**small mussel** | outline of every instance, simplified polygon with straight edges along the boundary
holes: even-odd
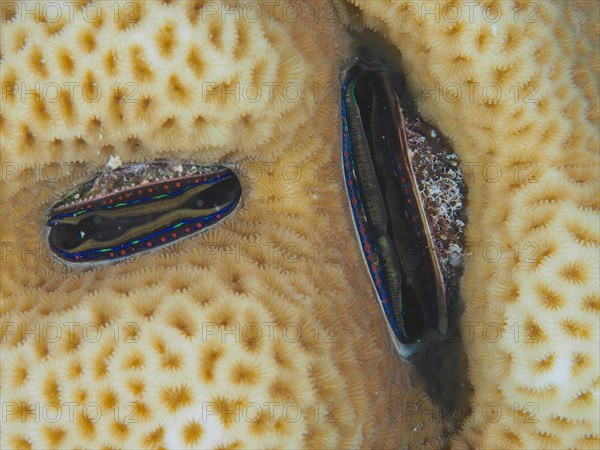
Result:
[[[448,324],[447,296],[449,279],[454,286],[454,273],[463,260],[458,238],[464,225],[459,219],[462,179],[458,162],[438,133],[415,115],[405,120],[394,75],[383,61],[361,61],[356,63],[346,72],[341,91],[343,157],[342,163],[353,220],[365,260],[396,346],[402,357],[409,357],[421,347],[429,329],[445,334]],[[439,195],[430,195],[439,190]]]
[[[234,211],[240,200],[242,189],[238,178],[232,170],[223,166],[208,166],[174,161],[158,160],[144,163],[135,163],[103,171],[79,186],[69,194],[51,207],[47,223],[49,248],[60,259],[70,263],[95,262],[123,258],[170,243],[193,234],[219,222]]]

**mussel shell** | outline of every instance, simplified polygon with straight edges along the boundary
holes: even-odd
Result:
[[[167,244],[191,235],[217,223],[233,212],[239,203],[242,191],[240,182],[234,171],[224,166],[212,165],[185,164],[175,161],[153,161],[145,163],[135,163],[104,171],[80,185],[51,207],[47,223],[49,248],[59,259],[71,263],[97,262],[123,258]]]
[[[359,61],[347,71],[342,87],[343,167],[353,218],[367,265],[381,304],[401,356],[409,357],[421,346],[428,328],[444,333],[447,326],[447,312],[444,281],[432,238],[432,234],[411,162],[402,109],[391,72],[385,64],[379,61]]]

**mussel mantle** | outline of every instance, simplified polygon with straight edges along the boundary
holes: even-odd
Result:
[[[231,169],[219,165],[209,166],[160,160],[146,163],[135,163],[104,171],[80,185],[73,191],[51,207],[47,223],[49,248],[60,259],[70,263],[94,262],[124,258],[166,244],[195,233],[215,224],[233,212],[241,198],[241,187],[238,177]]]
[[[451,252],[445,248],[444,258],[440,262],[439,228],[429,226],[432,216],[426,205],[427,197],[420,192],[417,178],[427,174],[415,172],[413,157],[419,146],[427,150],[440,144],[435,131],[417,119],[409,122],[405,120],[392,74],[386,65],[379,61],[358,61],[346,73],[341,92],[343,137],[343,169],[354,223],[368,269],[399,353],[405,358],[415,353],[424,341],[428,330],[435,330],[444,334],[448,325],[445,274],[451,269],[448,256]],[[451,171],[461,184],[462,177],[458,168]],[[454,257],[462,255],[460,248]],[[455,222],[465,225],[454,217]]]

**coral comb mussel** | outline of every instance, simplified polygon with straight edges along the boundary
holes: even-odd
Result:
[[[210,166],[159,160],[145,163],[135,163],[103,171],[77,188],[51,207],[47,223],[49,248],[60,259],[73,263],[104,261],[127,257],[149,249],[164,245],[202,230],[220,221],[233,212],[240,201],[241,187],[238,177],[230,168],[216,165]]]
[[[428,332],[433,330],[445,334],[448,324],[447,299],[456,292],[456,275],[463,265],[460,238],[464,224],[459,217],[462,201],[462,177],[458,161],[439,133],[414,114],[404,111],[400,104],[398,82],[385,63],[378,61],[358,61],[346,73],[342,86],[343,168],[353,219],[364,257],[397,349],[403,357],[409,357],[421,347]]]

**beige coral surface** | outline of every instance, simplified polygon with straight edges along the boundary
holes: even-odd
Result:
[[[411,369],[394,354],[351,228],[339,167],[339,118],[337,72],[345,49],[338,24],[324,21],[334,11],[327,2],[297,3],[294,9],[280,9],[288,3],[176,1],[105,2],[6,2],[2,2],[0,148],[3,169],[1,219],[2,263],[1,331],[2,448],[306,448],[408,446],[429,448],[442,444],[443,424],[423,419],[435,413]],[[51,204],[105,163],[111,155],[130,162],[165,157],[228,163],[239,171],[244,189],[240,210],[214,229],[193,238],[121,262],[87,267],[65,265],[50,256],[45,241],[45,217]]]
[[[337,25],[325,21],[331,11],[321,3],[299,6],[301,14],[261,4],[261,19],[237,2],[159,1],[83,3],[64,7],[58,19],[51,3],[2,3],[0,149],[2,164],[2,367],[2,448],[149,447],[293,447],[439,445],[440,423],[412,408],[434,411],[409,369],[393,353],[352,233],[339,174],[337,69],[344,46]],[[368,0],[357,2],[367,23],[400,48],[406,72],[423,114],[451,138],[465,163],[469,192],[468,248],[472,254],[464,281],[465,313],[462,326],[475,393],[473,414],[462,431],[463,443],[488,447],[597,447],[599,438],[598,147],[598,4],[593,2],[412,2]],[[72,269],[52,259],[45,248],[44,219],[48,207],[72,185],[112,156],[140,161],[161,157],[191,157],[200,161],[225,161],[240,169],[245,192],[241,210],[219,227],[200,236],[118,264]]]
[[[461,158],[469,190],[469,223],[467,231],[467,249],[471,254],[463,285],[466,310],[462,320],[463,338],[469,358],[469,375],[475,389],[474,409],[461,434],[468,444],[492,448],[597,448],[600,444],[599,240],[598,191],[599,167],[599,6],[597,2],[463,1],[418,2],[355,0],[370,26],[391,41],[402,51],[404,67],[422,112],[452,139]]]

